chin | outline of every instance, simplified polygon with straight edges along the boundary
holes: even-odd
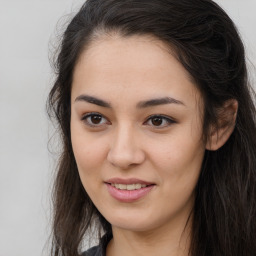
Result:
[[[136,214],[130,215],[126,214],[119,215],[114,215],[112,214],[109,219],[107,219],[110,224],[114,227],[119,229],[128,230],[126,231],[142,232],[149,231],[154,229],[161,225],[162,224],[158,221],[151,218],[150,217],[143,214]]]
[[[127,221],[126,223],[122,222],[124,223],[115,222],[112,224],[111,222],[112,227],[116,227],[115,228],[124,230],[134,232],[145,232],[153,229],[154,228],[150,226],[152,225],[148,223],[141,223],[136,222],[136,223]]]

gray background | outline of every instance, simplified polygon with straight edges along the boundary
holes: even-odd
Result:
[[[62,16],[77,11],[83,0],[0,0],[0,256],[25,256],[48,255],[47,239],[50,233],[50,185],[52,180],[54,160],[58,155],[52,155],[48,152],[47,145],[51,132],[51,126],[46,116],[45,105],[46,98],[53,80],[53,74],[50,67],[48,58],[49,50],[49,41],[54,42],[56,31],[56,24]],[[256,7],[256,0],[218,0],[217,2],[225,9],[237,25],[239,29],[246,46],[251,74],[256,74],[252,67],[256,62],[256,35],[255,31],[256,21],[255,11]],[[63,17],[59,23],[63,24]]]

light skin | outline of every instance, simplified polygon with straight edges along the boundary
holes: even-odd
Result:
[[[191,221],[187,221],[192,211],[194,203],[194,191],[200,172],[205,150],[214,146],[214,150],[221,146],[218,140],[211,142],[204,142],[202,138],[202,115],[203,103],[201,94],[184,68],[160,41],[146,36],[136,36],[125,38],[116,35],[106,37],[91,44],[81,55],[74,72],[71,95],[71,135],[72,145],[81,180],[86,191],[101,214],[111,223],[113,231],[113,238],[107,247],[107,256],[152,255],[163,255],[184,256],[188,254],[191,226]],[[135,201],[129,202],[122,202],[113,197],[109,192],[106,185],[106,181],[113,178],[120,178],[125,179],[134,178],[149,182],[153,185],[149,193]],[[224,144],[232,131],[223,128],[219,133]],[[228,104],[232,114],[235,110],[232,104]],[[215,138],[216,132],[212,131],[211,137]]]

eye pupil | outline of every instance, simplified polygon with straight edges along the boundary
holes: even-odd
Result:
[[[152,124],[155,126],[159,126],[162,125],[163,119],[160,117],[154,117],[152,120]]]
[[[99,124],[101,122],[102,118],[100,115],[92,115],[91,118],[91,122],[94,124]]]

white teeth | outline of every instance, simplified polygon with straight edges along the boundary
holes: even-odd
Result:
[[[118,186],[118,188],[122,190],[126,189],[126,185],[124,184],[119,184],[120,185],[117,184],[115,185],[119,185]]]
[[[135,184],[135,189],[139,189],[143,186],[141,184]]]
[[[144,188],[147,186],[144,184],[117,184],[111,183],[111,187],[112,186],[118,189],[123,190],[135,190],[139,189]]]
[[[135,184],[130,184],[128,185],[127,186],[127,190],[135,190]]]

